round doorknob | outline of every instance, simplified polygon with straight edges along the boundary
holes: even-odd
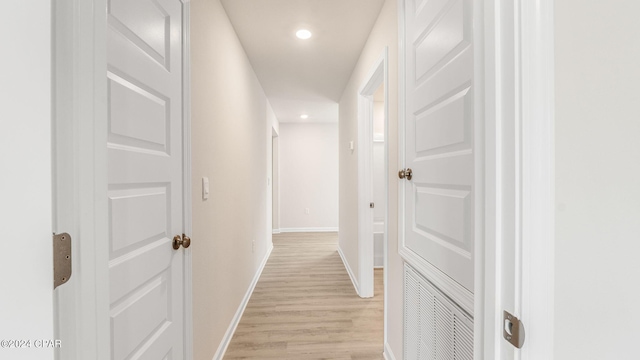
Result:
[[[175,235],[173,239],[173,249],[178,250],[182,244],[182,237],[179,235]]]
[[[178,235],[174,236],[172,245],[174,250],[178,250],[182,245],[185,249],[189,247],[191,243],[191,239],[183,233],[182,236]]]
[[[412,170],[411,168],[407,168],[405,172],[405,176],[407,180],[411,180],[412,178]]]
[[[405,177],[405,170],[403,169],[404,170],[400,170],[398,174],[398,175],[400,179],[404,179]]]
[[[189,247],[191,243],[191,239],[187,236],[183,234],[182,246],[185,248],[187,248]]]

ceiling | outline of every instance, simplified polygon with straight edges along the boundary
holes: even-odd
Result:
[[[338,102],[385,0],[221,0],[226,11],[270,102],[279,122],[338,122]],[[307,40],[298,39],[295,35],[296,31],[303,28],[312,31],[312,37]],[[301,114],[308,114],[308,119],[300,119]]]

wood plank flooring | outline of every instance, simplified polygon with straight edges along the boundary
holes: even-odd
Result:
[[[356,293],[337,251],[337,233],[292,233],[273,236],[274,249],[250,300],[225,356],[224,360],[249,359],[335,359],[341,360],[366,359],[383,359],[383,270],[375,270],[375,298],[362,299]]]

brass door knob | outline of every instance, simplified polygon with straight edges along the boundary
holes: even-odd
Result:
[[[411,180],[412,178],[412,170],[411,168],[407,168],[405,172],[405,176],[407,180]]]
[[[400,179],[404,179],[405,177],[405,170],[403,169],[404,170],[400,170],[398,174],[398,175]]]
[[[182,234],[183,242],[182,240],[182,245],[184,248],[188,248],[189,247],[191,243],[191,239],[187,236],[184,234]]]
[[[191,239],[183,233],[182,236],[178,235],[174,236],[173,241],[173,249],[178,250],[182,245],[185,249],[189,247],[191,243]]]

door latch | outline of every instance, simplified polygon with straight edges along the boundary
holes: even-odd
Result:
[[[71,236],[67,233],[53,234],[53,257],[54,289],[60,285],[64,284],[69,281],[72,273],[72,257]]]
[[[519,349],[523,346],[525,338],[525,331],[523,323],[519,319],[508,312],[503,310],[503,337],[510,343],[515,347]]]

